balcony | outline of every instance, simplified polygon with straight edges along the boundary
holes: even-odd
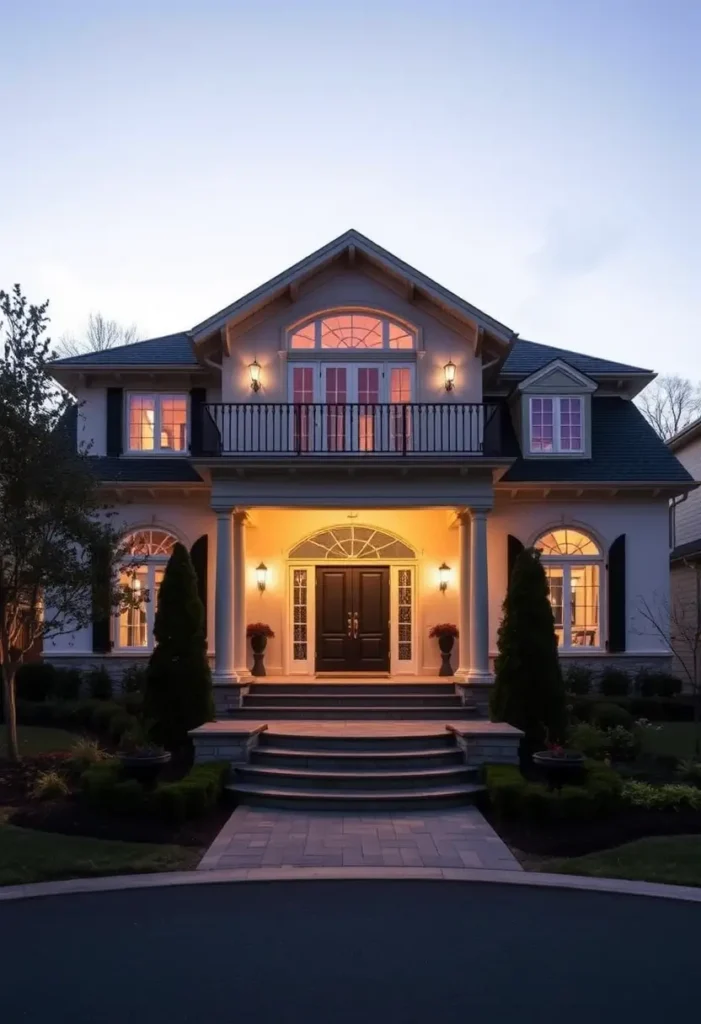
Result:
[[[330,458],[355,456],[434,457],[438,456],[495,457],[500,454],[500,406],[493,404],[407,403],[403,404],[249,403],[209,403],[204,405],[200,450],[203,456],[286,457],[324,456]]]

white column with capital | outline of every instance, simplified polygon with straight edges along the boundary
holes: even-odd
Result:
[[[488,577],[487,536],[487,511],[474,509],[471,512],[471,535],[470,552],[471,556],[470,605],[470,635],[469,668],[467,679],[469,683],[491,683],[493,679],[489,664],[489,600]]]
[[[233,536],[232,509],[217,510],[217,535],[215,597],[215,658],[214,681],[219,682],[234,682],[238,680],[235,671],[234,646],[233,553]]]
[[[469,512],[463,511],[458,514],[459,530],[459,591],[458,595],[459,603],[459,666],[455,674],[462,679],[466,679],[469,673],[470,631],[471,616],[470,611],[471,574],[470,570],[471,556],[470,546],[471,538],[471,522]]]
[[[233,576],[234,610],[233,624],[235,672],[239,680],[250,676],[247,660],[246,615],[246,540],[245,527],[247,516],[246,512],[235,512],[233,519]]]

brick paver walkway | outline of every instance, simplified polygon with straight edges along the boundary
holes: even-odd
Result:
[[[303,812],[241,806],[236,809],[201,861],[198,870],[268,867],[292,868],[321,867],[463,868],[521,870],[520,865],[479,811],[471,805],[457,810],[390,814],[337,814],[326,812]]]

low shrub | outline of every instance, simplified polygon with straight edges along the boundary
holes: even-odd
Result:
[[[610,667],[603,670],[599,682],[599,688],[601,693],[606,696],[626,696],[630,693],[631,687],[631,679],[627,672],[621,669]]]
[[[486,766],[485,777],[489,799],[497,814],[505,818],[521,818],[537,821],[566,821],[585,820],[606,815],[616,810],[620,803],[622,787],[621,778],[608,766],[596,761],[585,761],[585,781],[583,785],[564,786],[559,790],[550,790],[541,783],[528,781],[516,766],[498,765]]]
[[[83,796],[92,807],[111,807],[111,794],[115,787],[122,780],[122,768],[117,758],[94,765],[86,770],[80,777],[80,785]]]
[[[91,805],[119,814],[131,814],[148,813],[170,822],[179,822],[203,815],[215,807],[221,796],[229,770],[228,762],[218,762],[194,766],[184,778],[173,782],[159,784],[154,791],[145,790],[135,779],[124,779],[122,768],[117,758],[107,762],[94,765],[81,775],[81,788],[87,800]]]
[[[147,670],[146,666],[132,665],[124,671],[122,678],[122,692],[125,694],[143,694],[146,684]]]
[[[691,785],[677,784],[669,784],[658,786],[643,782],[629,781],[624,784],[622,793],[624,802],[631,806],[653,810],[675,811],[684,810],[701,810],[701,789]]]
[[[599,703],[594,706],[591,713],[590,720],[601,729],[609,729],[619,727],[626,729],[630,729],[633,724],[633,717],[629,711],[617,704],[613,703]]]
[[[53,695],[56,679],[56,668],[52,665],[41,661],[22,664],[17,670],[15,677],[16,696],[19,700],[36,701],[44,701]]]
[[[565,676],[565,685],[568,692],[579,696],[588,694],[592,691],[594,673],[589,667],[573,664],[567,670]]]
[[[139,716],[143,713],[143,694],[139,692],[130,692],[125,694],[121,697],[119,702],[130,715]]]
[[[101,665],[93,668],[86,674],[86,681],[89,694],[93,699],[106,701],[111,700],[113,693],[113,683],[111,678],[105,667]]]
[[[641,738],[638,734],[638,730],[632,731],[621,726],[605,729],[599,728],[589,723],[581,723],[572,730],[568,743],[571,748],[582,753],[587,757],[602,760],[607,757],[613,760],[627,761],[634,760],[639,754],[642,744]]]
[[[79,775],[92,766],[112,759],[111,755],[100,747],[97,741],[92,739],[82,738],[72,745],[68,762],[70,770]]]
[[[676,769],[677,775],[687,783],[701,787],[701,762],[694,761],[693,759],[683,759],[678,762]]]
[[[629,712],[634,719],[643,718],[658,722],[694,721],[694,698],[690,695],[682,695],[670,698],[634,696],[630,697],[609,697],[606,701],[607,705],[614,704]],[[579,696],[573,703],[573,714],[580,721],[591,721],[593,708],[603,703],[599,695]]]
[[[659,697],[668,699],[680,695],[682,690],[682,684],[680,679],[668,672],[643,670],[637,675],[635,687],[638,694],[643,697]]]
[[[65,668],[55,670],[55,680],[53,692],[56,698],[60,700],[78,700],[81,694],[82,678],[81,671],[76,668]]]
[[[586,722],[581,722],[572,729],[567,745],[572,749],[581,752],[587,757],[596,759],[605,757],[606,731]]]
[[[38,772],[33,782],[30,793],[31,797],[38,800],[43,800],[54,799],[65,796],[70,792],[68,784],[65,778],[58,772],[54,770]]]

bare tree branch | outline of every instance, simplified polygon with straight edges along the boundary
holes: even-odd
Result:
[[[59,341],[56,351],[59,358],[75,356],[90,352],[103,352],[119,346],[130,344],[137,341],[139,333],[135,324],[128,326],[123,326],[113,319],[106,319],[101,312],[89,314],[85,336],[80,339],[68,334],[63,335]]]
[[[666,441],[680,431],[701,414],[701,384],[678,376],[660,376],[642,392],[638,402],[640,410],[659,435]]]

